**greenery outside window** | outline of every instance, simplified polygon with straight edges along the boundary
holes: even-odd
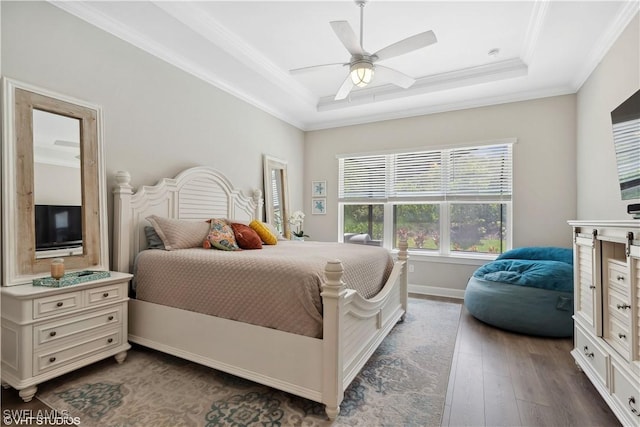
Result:
[[[488,255],[499,254],[510,248],[512,179],[512,140],[479,146],[416,152],[351,156],[339,157],[339,182],[340,230],[345,242],[381,245],[390,249],[397,248],[401,238],[406,238],[411,250],[440,255],[484,254]]]
[[[346,241],[365,243],[371,245],[382,246],[384,234],[384,206],[381,204],[361,205],[357,204],[355,205],[345,205],[343,210],[344,214],[344,235]],[[364,242],[357,237],[365,235],[369,237]]]

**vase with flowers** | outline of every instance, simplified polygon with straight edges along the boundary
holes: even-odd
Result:
[[[310,237],[304,233],[303,229],[303,225],[305,214],[299,210],[292,213],[289,217],[289,223],[292,227],[292,236],[293,234],[292,240],[304,240],[304,237]]]

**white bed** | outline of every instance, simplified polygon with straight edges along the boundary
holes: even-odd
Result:
[[[407,249],[404,241],[386,284],[376,296],[367,300],[345,286],[341,279],[343,271],[340,260],[329,261],[325,268],[326,280],[322,287],[323,321],[322,339],[314,338],[133,299],[129,301],[129,341],[186,359],[325,404],[328,417],[334,420],[339,413],[345,390],[394,325],[403,318],[407,305]],[[150,215],[179,219],[202,220],[217,217],[248,221],[262,218],[262,199],[259,189],[250,198],[236,190],[222,174],[208,167],[195,167],[182,172],[175,177],[162,179],[154,186],[145,186],[134,192],[127,172],[117,172],[114,194],[114,269],[123,272],[132,272],[136,254],[147,246],[143,227],[149,223],[144,219]]]

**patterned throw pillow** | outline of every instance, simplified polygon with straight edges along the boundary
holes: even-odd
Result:
[[[235,237],[237,243],[240,248],[245,249],[262,249],[262,241],[260,237],[255,230],[254,230],[247,225],[239,223],[231,223],[230,225],[233,230]]]
[[[199,247],[207,233],[209,226],[206,222],[191,221],[159,217],[154,214],[146,218],[151,224],[164,244],[164,249],[169,251],[172,250]]]
[[[277,245],[277,237],[270,231],[266,225],[259,221],[253,220],[249,225],[260,237],[263,242],[268,245]]]
[[[224,219],[215,219],[211,219],[209,233],[206,239],[214,248],[230,251],[240,250],[236,241],[233,230]]]

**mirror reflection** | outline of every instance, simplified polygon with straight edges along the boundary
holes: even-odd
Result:
[[[34,200],[36,252],[36,258],[59,256],[59,249],[64,249],[66,254],[82,254],[82,206],[80,148],[80,120],[34,108],[32,112],[33,116]]]
[[[266,221],[275,227],[284,237],[289,238],[290,236],[289,224],[287,220],[288,216],[288,196],[286,162],[269,156],[264,156],[264,163],[265,206],[266,216]]]
[[[280,233],[284,234],[283,208],[282,191],[282,177],[277,169],[271,169],[271,188],[273,193],[272,196],[271,201],[273,205],[273,224]]]
[[[14,286],[30,283],[33,279],[50,275],[51,257],[64,258],[65,270],[74,271],[86,269],[105,270],[109,269],[106,204],[106,182],[104,176],[104,160],[102,156],[102,111],[99,106],[25,83],[2,77],[3,128],[2,207],[2,286]]]

